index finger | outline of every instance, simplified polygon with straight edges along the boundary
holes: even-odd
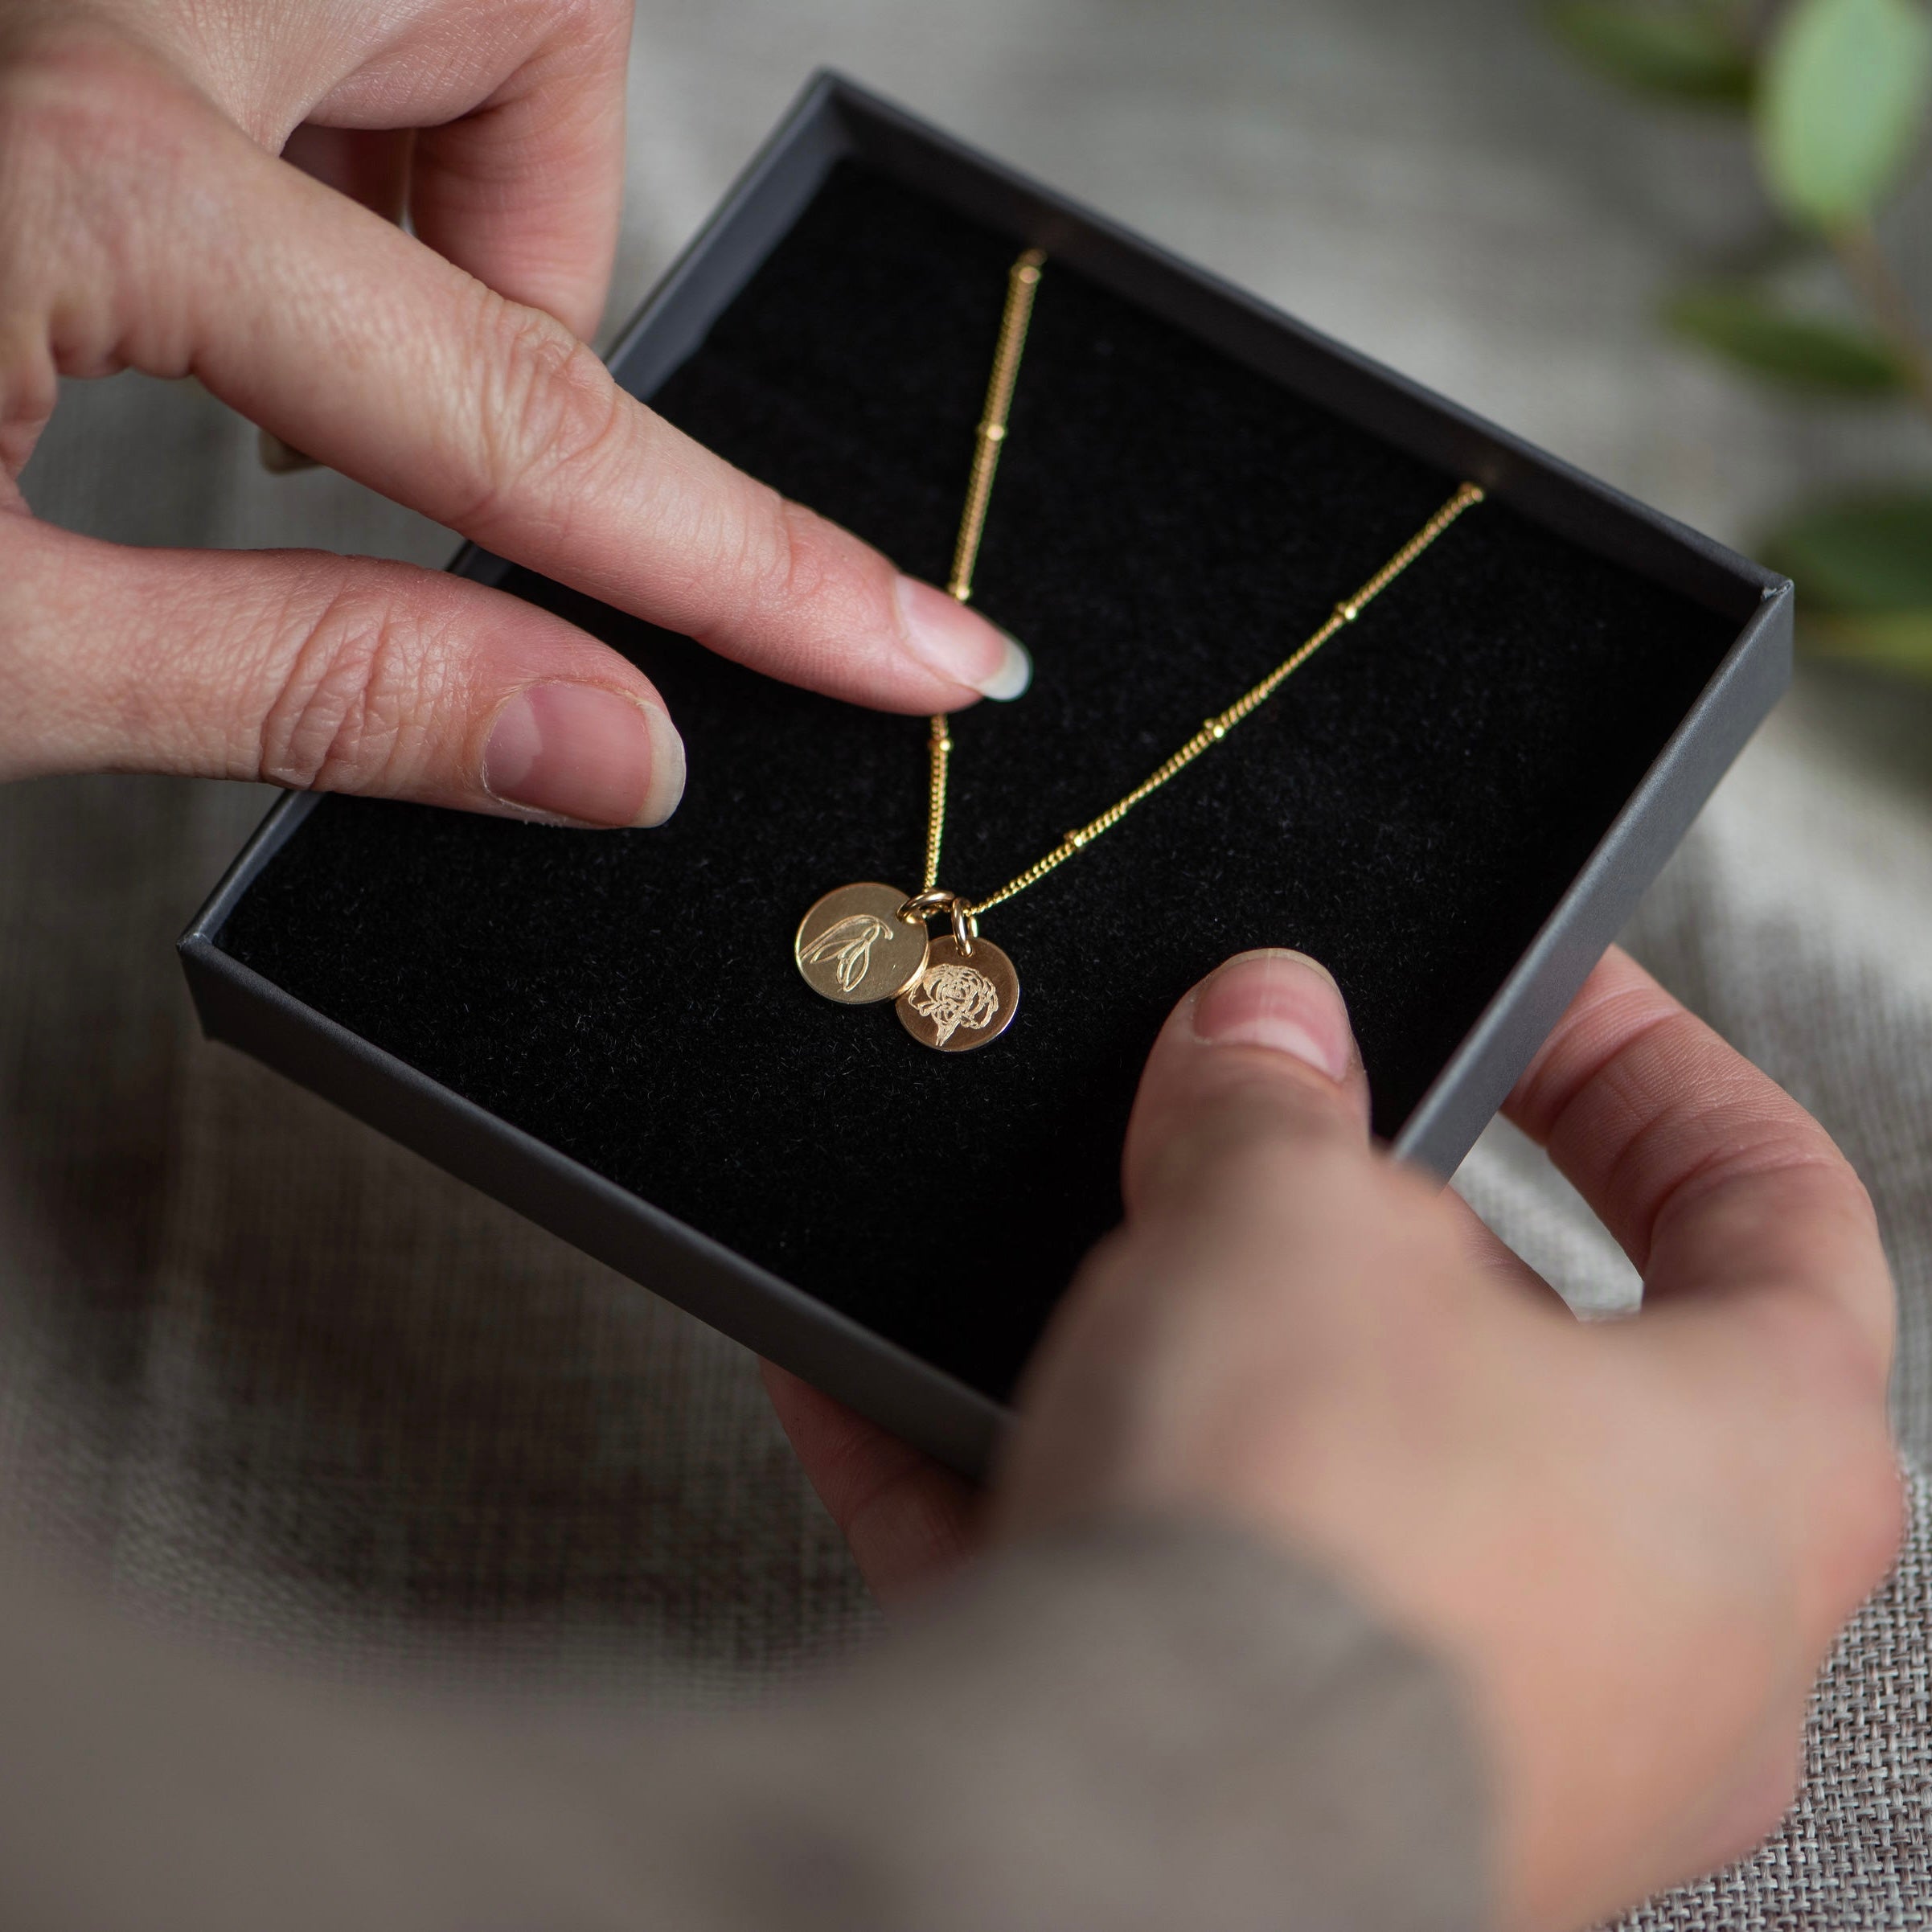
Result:
[[[768,673],[831,695],[897,711],[932,713],[1024,687],[1024,651],[940,590],[904,578],[876,551],[716,457],[618,388],[592,351],[549,314],[507,299],[372,213],[266,154],[216,110],[133,53],[92,51],[36,79],[35,112],[51,131],[37,147],[51,162],[10,219],[29,257],[52,267],[13,289],[13,333],[28,328],[76,374],[130,363],[161,374],[189,373],[283,441],[507,556]]]
[[[1621,950],[1613,949],[1592,974],[1506,1103],[1505,1114],[1544,1148],[1644,1274],[1647,1297],[1789,1290],[1843,1306],[1883,1367],[1889,1363],[1893,1319],[1892,1286],[1868,1196],[1825,1130],[1793,1099],[1688,1011]]]

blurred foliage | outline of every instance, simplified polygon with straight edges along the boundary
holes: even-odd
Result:
[[[1753,373],[1789,386],[1847,396],[1896,396],[1905,386],[1905,371],[1889,344],[1873,330],[1827,317],[1792,313],[1748,282],[1727,281],[1688,285],[1667,300],[1663,319],[1672,330]]]
[[[1832,608],[1864,613],[1917,609],[1932,612],[1932,490],[1856,498],[1794,518],[1776,538],[1779,568],[1806,580]]]
[[[1923,152],[1932,90],[1932,0],[1544,0],[1542,10],[1556,36],[1598,72],[1644,98],[1733,114],[1752,148],[1777,233],[1754,273],[1701,275],[1667,296],[1662,319],[1672,333],[1753,379],[1815,398],[1922,411],[1932,420],[1932,347],[1879,239],[1878,219]],[[1764,539],[1766,560],[1797,580],[1804,642],[1814,651],[1932,681],[1932,486],[1921,477],[1806,507]],[[1786,291],[1808,256],[1834,265],[1837,300],[1795,303]]]
[[[1813,654],[1847,658],[1889,671],[1932,676],[1932,488],[1857,496],[1793,517],[1768,543],[1766,560],[1801,584],[1809,609],[1805,638]]]
[[[1551,26],[1574,51],[1613,78],[1635,88],[1695,102],[1737,107],[1749,102],[1756,71],[1749,51],[1721,13],[1712,8],[1622,4],[1618,0],[1557,0],[1546,9]]]
[[[1769,41],[1755,100],[1759,159],[1768,188],[1790,219],[1821,228],[1868,220],[1913,154],[1921,134],[1932,76],[1932,28],[1918,0],[1799,0]]]

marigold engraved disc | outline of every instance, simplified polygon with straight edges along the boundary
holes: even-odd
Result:
[[[902,920],[897,916],[908,896],[883,883],[861,883],[840,888],[819,899],[804,916],[795,937],[795,958],[802,974],[814,991],[836,1003],[858,1005],[892,1000],[916,983],[926,961],[929,937],[923,921]]]
[[[1019,1004],[1019,987],[1013,965],[1003,951],[982,939],[974,941],[969,956],[950,933],[933,939],[919,981],[898,999],[896,1011],[908,1032],[922,1044],[947,1052],[967,1052],[993,1040],[1009,1026]]]

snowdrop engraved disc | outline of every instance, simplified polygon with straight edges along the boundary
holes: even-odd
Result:
[[[838,888],[818,900],[806,914],[795,935],[795,958],[801,974],[814,991],[836,1003],[855,1005],[891,1001],[915,984],[927,960],[928,934],[923,921],[899,917],[908,896],[896,888],[878,883],[861,883]]]

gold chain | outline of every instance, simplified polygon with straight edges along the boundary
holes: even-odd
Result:
[[[963,909],[970,919],[1027,890],[1122,819],[1134,806],[1169,781],[1266,701],[1280,685],[1397,579],[1467,510],[1484,499],[1479,486],[1466,482],[1392,560],[1352,597],[1337,606],[1324,624],[1289,657],[1228,708],[1205,722],[1196,734],[1135,788],[1093,820],[1068,834],[1063,842],[995,892]]]
[[[958,535],[948,592],[962,605],[971,600],[973,577],[1032,310],[1035,293],[1046,257],[1044,251],[1033,248],[1022,253],[1011,268],[995,359],[977,433],[966,502]],[[951,740],[948,716],[937,713],[929,719],[929,818],[924,888],[931,891],[937,884],[945,823]]]
[[[1323,624],[1288,657],[1223,712],[1204,721],[1200,730],[1138,786],[1095,818],[1068,834],[1062,843],[987,898],[958,908],[968,922],[1031,888],[1122,820],[1134,806],[1164,786],[1262,705],[1286,679],[1409,569],[1466,511],[1484,501],[1485,491],[1466,482],[1429,521],[1355,593],[1336,605]],[[993,372],[976,438],[974,460],[948,591],[962,604],[970,599],[972,579],[1044,254],[1029,248],[1011,268]],[[947,716],[937,714],[930,720],[930,786],[925,888],[936,888],[945,815],[951,739]]]

